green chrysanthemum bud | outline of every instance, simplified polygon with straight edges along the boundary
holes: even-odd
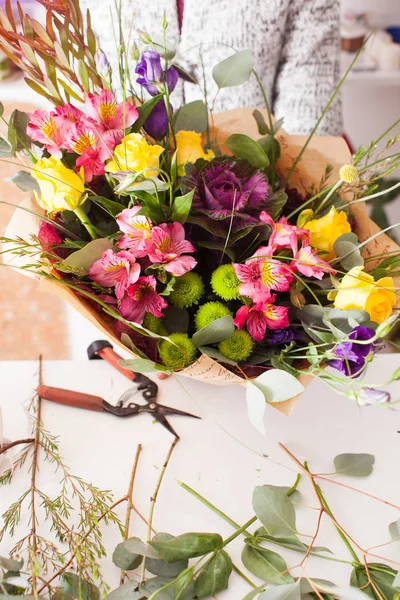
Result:
[[[237,362],[246,360],[250,355],[254,346],[254,341],[250,335],[244,330],[236,330],[232,337],[219,343],[218,348],[221,354],[228,358]]]
[[[143,322],[143,327],[156,334],[163,336],[167,336],[168,334],[166,329],[162,323],[160,318],[155,317],[152,313],[146,313]]]
[[[239,288],[240,282],[236,274],[232,264],[224,264],[219,267],[212,273],[211,280],[211,286],[214,292],[225,301],[237,299],[239,295]]]
[[[186,333],[174,333],[169,336],[173,344],[165,340],[161,340],[159,344],[159,355],[163,363],[173,371],[177,371],[182,369],[192,363],[196,357],[197,349],[195,345]]]
[[[200,307],[195,316],[195,325],[197,330],[199,330],[210,324],[212,322],[220,318],[227,316],[232,316],[231,312],[226,306],[219,302],[208,302]]]
[[[191,272],[186,272],[183,276],[177,277],[173,287],[173,290],[170,295],[169,298],[172,304],[179,308],[188,308],[194,304],[198,304],[198,302],[204,293],[204,285],[201,277],[197,273]]]

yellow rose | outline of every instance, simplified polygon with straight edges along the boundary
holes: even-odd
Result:
[[[83,167],[78,173],[68,168],[58,159],[54,157],[40,159],[32,171],[32,175],[38,182],[40,189],[40,194],[35,192],[36,199],[39,205],[48,212],[57,212],[65,210],[69,210],[73,211],[85,201],[85,197],[84,193],[85,189]]]
[[[148,143],[142,135],[137,133],[131,133],[124,137],[121,143],[115,148],[113,154],[114,158],[105,165],[105,171],[113,173],[120,171],[131,171],[138,172],[146,170],[142,175],[147,178],[157,177],[159,165],[159,157],[164,150],[164,148],[158,145]]]
[[[215,155],[211,150],[204,152],[202,145],[202,135],[194,131],[187,131],[181,130],[176,134],[177,152],[177,156],[178,174],[181,176],[185,175],[185,169],[184,167],[186,163],[193,163],[200,158],[209,161],[213,159]]]
[[[342,234],[351,232],[351,228],[348,222],[346,213],[342,211],[338,212],[335,207],[332,206],[329,212],[324,216],[318,219],[313,219],[304,224],[303,228],[310,231],[310,246],[324,252],[321,256],[324,260],[330,260],[336,256],[333,250],[334,243]]]
[[[364,266],[357,266],[350,270],[345,276],[339,285],[334,302],[335,307],[343,310],[360,309],[368,312],[372,321],[381,323],[391,315],[396,304],[396,297],[394,291],[394,283],[392,277],[384,277],[375,282],[373,276],[363,272]]]

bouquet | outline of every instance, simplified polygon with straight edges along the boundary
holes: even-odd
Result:
[[[6,253],[64,295],[111,338],[129,350],[134,357],[123,365],[136,371],[162,371],[195,377],[216,384],[240,383],[246,385],[250,419],[259,427],[266,401],[289,409],[309,377],[319,377],[360,404],[386,403],[391,397],[384,387],[373,387],[362,382],[367,366],[396,322],[398,301],[395,279],[400,265],[399,248],[367,218],[363,201],[382,195],[379,181],[400,163],[400,154],[389,154],[398,137],[390,130],[351,157],[342,140],[314,136],[338,89],[309,137],[287,135],[271,114],[265,92],[265,109],[246,109],[215,115],[205,89],[203,100],[173,108],[174,91],[180,77],[191,82],[192,77],[174,62],[174,50],[166,39],[167,23],[164,18],[159,39],[139,31],[141,49],[120,39],[118,82],[90,27],[90,15],[83,19],[77,0],[58,2],[39,0],[47,9],[46,28],[24,14],[22,34],[16,30],[9,1],[0,17],[0,48],[27,73],[26,84],[53,103],[53,110],[37,110],[28,115],[15,110],[9,122],[9,139],[1,142],[1,155],[21,165],[13,180],[21,188],[32,193],[13,220],[3,241]],[[244,84],[255,73],[251,51],[237,52],[214,67],[213,76],[219,90]],[[383,151],[375,147],[385,138]]]

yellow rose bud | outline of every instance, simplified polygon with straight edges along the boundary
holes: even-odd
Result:
[[[195,163],[200,158],[209,161],[213,159],[215,155],[211,150],[204,152],[202,145],[202,138],[201,134],[194,131],[187,131],[181,130],[176,134],[177,152],[177,156],[178,174],[182,177],[185,173],[185,169],[184,167],[186,163]]]
[[[364,272],[364,266],[356,266],[347,273],[339,285],[334,303],[335,308],[346,310],[356,309],[360,309],[368,312],[372,321],[381,323],[391,315],[396,304],[396,297],[394,291],[394,283],[392,277],[384,277],[375,282],[373,276]]]
[[[304,224],[303,228],[310,231],[310,245],[315,248],[323,252],[320,256],[325,260],[329,260],[336,257],[333,249],[335,241],[343,234],[351,232],[351,228],[346,215],[343,211],[338,212],[335,207],[332,206],[329,212],[324,216],[318,219],[313,219]]]
[[[73,211],[81,205],[86,199],[84,194],[85,188],[83,170],[83,166],[78,173],[66,167],[59,158],[51,157],[39,160],[32,171],[32,175],[38,182],[40,189],[40,194],[35,192],[36,199],[39,205],[48,212],[57,212],[65,210],[69,210]]]
[[[357,180],[358,176],[358,173],[357,169],[354,165],[348,164],[342,166],[339,171],[339,176],[342,181],[349,184],[353,183]]]
[[[147,178],[158,176],[159,161],[159,157],[165,148],[155,144],[149,144],[141,134],[135,133],[131,133],[124,137],[122,141],[114,150],[112,160],[108,162],[104,169],[108,172],[115,173],[119,171],[132,171],[137,172],[144,171],[143,176]]]

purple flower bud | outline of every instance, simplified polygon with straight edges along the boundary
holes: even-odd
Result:
[[[387,403],[391,401],[391,397],[390,393],[383,389],[379,388],[374,388],[362,387],[358,395],[358,405],[362,406]]]
[[[99,48],[96,52],[95,57],[95,62],[98,73],[103,77],[107,77],[109,73],[111,70],[111,66],[109,62],[105,53],[100,49]]]
[[[156,140],[160,140],[164,138],[168,130],[168,117],[164,101],[162,98],[155,106],[149,116],[144,123],[143,127],[148,134]]]
[[[368,344],[364,343],[375,336],[375,331],[361,324],[353,329],[349,336],[349,341],[343,342],[337,345],[333,351],[335,358],[329,362],[330,366],[340,371],[347,376],[354,377],[360,376],[365,365],[368,356],[377,349],[374,342]]]

